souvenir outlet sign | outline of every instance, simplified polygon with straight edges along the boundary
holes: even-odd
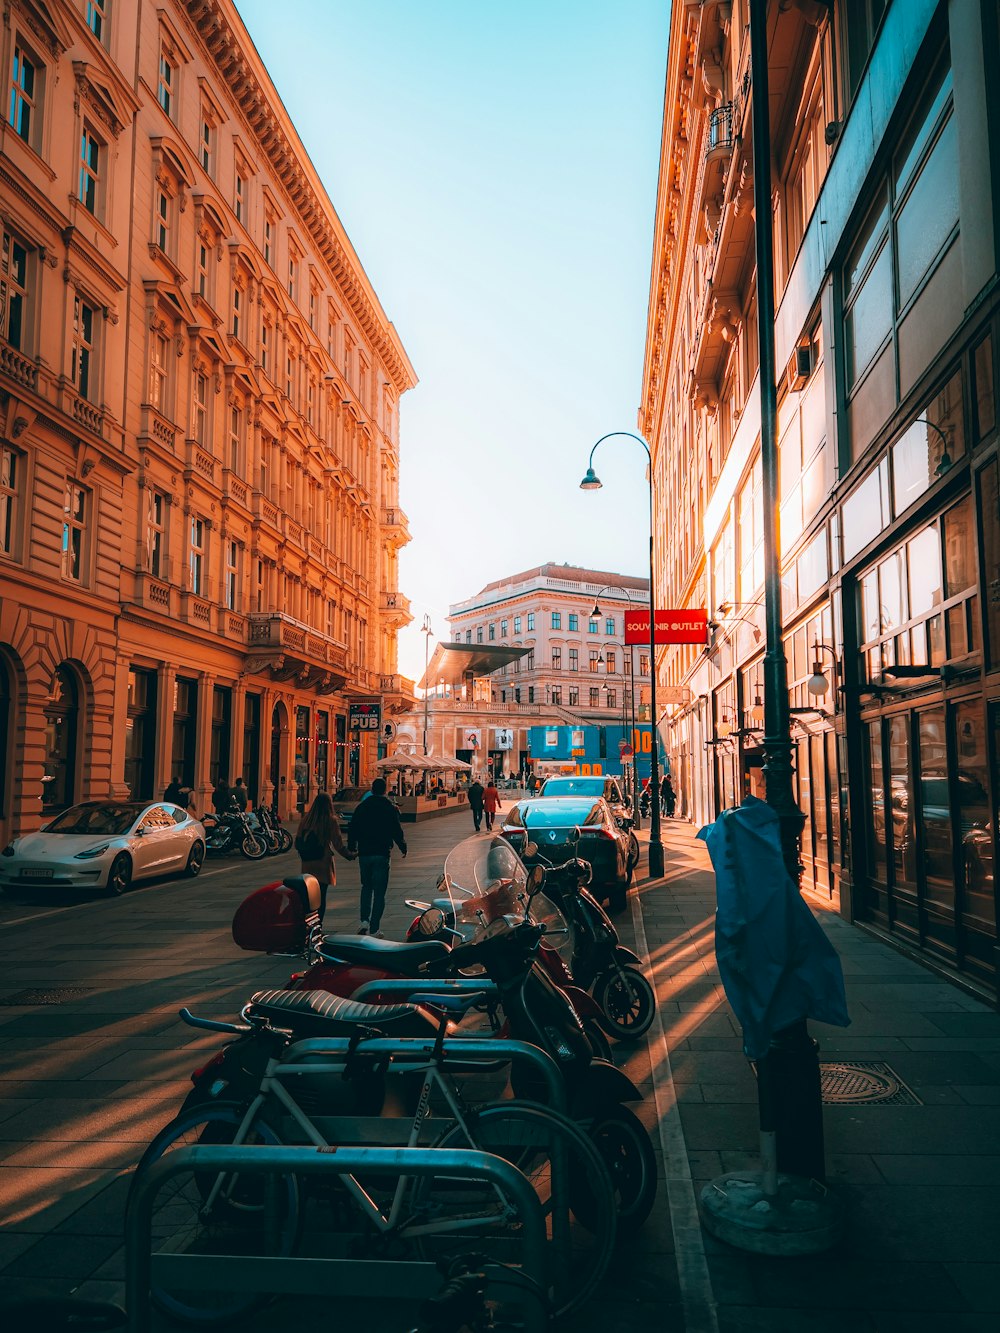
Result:
[[[655,613],[655,645],[681,644],[706,644],[708,613],[706,609],[685,609],[657,609]],[[649,609],[631,608],[625,615],[625,645],[648,645],[650,638]]]

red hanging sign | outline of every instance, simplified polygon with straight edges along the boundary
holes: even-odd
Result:
[[[665,609],[657,609],[655,613],[655,645],[681,644],[706,645],[708,614],[706,609]],[[625,615],[625,645],[648,645],[650,638],[650,621],[648,609],[630,609]]]

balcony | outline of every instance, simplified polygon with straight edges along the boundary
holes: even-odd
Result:
[[[347,646],[282,612],[251,613],[247,620],[247,651],[244,670],[247,674],[269,673],[272,680],[292,682],[300,688],[311,689],[320,694],[330,694],[339,690],[347,681]]]
[[[387,622],[398,626],[408,624],[413,620],[409,598],[397,591],[382,591],[380,595],[379,602],[380,610]]]
[[[699,185],[697,206],[703,222],[700,238],[705,243],[713,238],[720,222],[724,205],[726,182],[735,142],[734,131],[734,104],[728,101],[712,111],[709,120]]]
[[[398,547],[404,546],[411,540],[407,517],[399,507],[388,507],[382,509],[382,523],[384,539],[389,544]]]
[[[37,367],[35,363],[16,349],[4,342],[0,342],[0,373],[14,381],[17,385],[35,391],[37,387]]]

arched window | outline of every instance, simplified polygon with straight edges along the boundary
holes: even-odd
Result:
[[[76,764],[79,721],[79,693],[76,681],[70,669],[62,664],[55,671],[45,706],[45,737],[46,751],[42,798],[43,812],[54,812],[72,805],[76,797]]]

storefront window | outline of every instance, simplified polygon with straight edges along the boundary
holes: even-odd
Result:
[[[194,762],[196,736],[198,687],[196,681],[179,678],[175,681],[172,738],[171,776],[179,781],[182,786],[193,787],[195,783]]]
[[[310,801],[310,778],[309,765],[310,743],[310,710],[308,706],[298,706],[295,711],[296,715],[296,741],[294,775],[297,791],[296,802],[298,810],[303,811]]]
[[[132,668],[129,673],[128,699],[126,721],[124,776],[133,799],[150,799],[154,796],[153,781],[156,746],[156,675],[155,671]]]
[[[244,715],[243,774],[245,779],[250,800],[256,805],[258,801],[258,778],[260,762],[261,697],[257,694],[247,693],[245,697]]]
[[[57,811],[73,804],[76,797],[76,763],[79,722],[79,703],[77,685],[69,668],[61,665],[54,674],[45,708],[45,736],[46,754],[43,779],[42,805],[44,811]]]
[[[991,433],[995,425],[995,411],[992,338],[988,334],[976,347],[974,354],[977,438],[981,440]]]
[[[212,702],[211,750],[210,761],[210,779],[214,787],[222,776],[231,784],[236,776],[230,773],[232,692],[228,687],[214,686]]]
[[[929,526],[919,533],[907,543],[906,552],[909,575],[909,600],[911,617],[918,617],[931,611],[934,606],[941,601],[942,594],[940,537],[936,526]]]

